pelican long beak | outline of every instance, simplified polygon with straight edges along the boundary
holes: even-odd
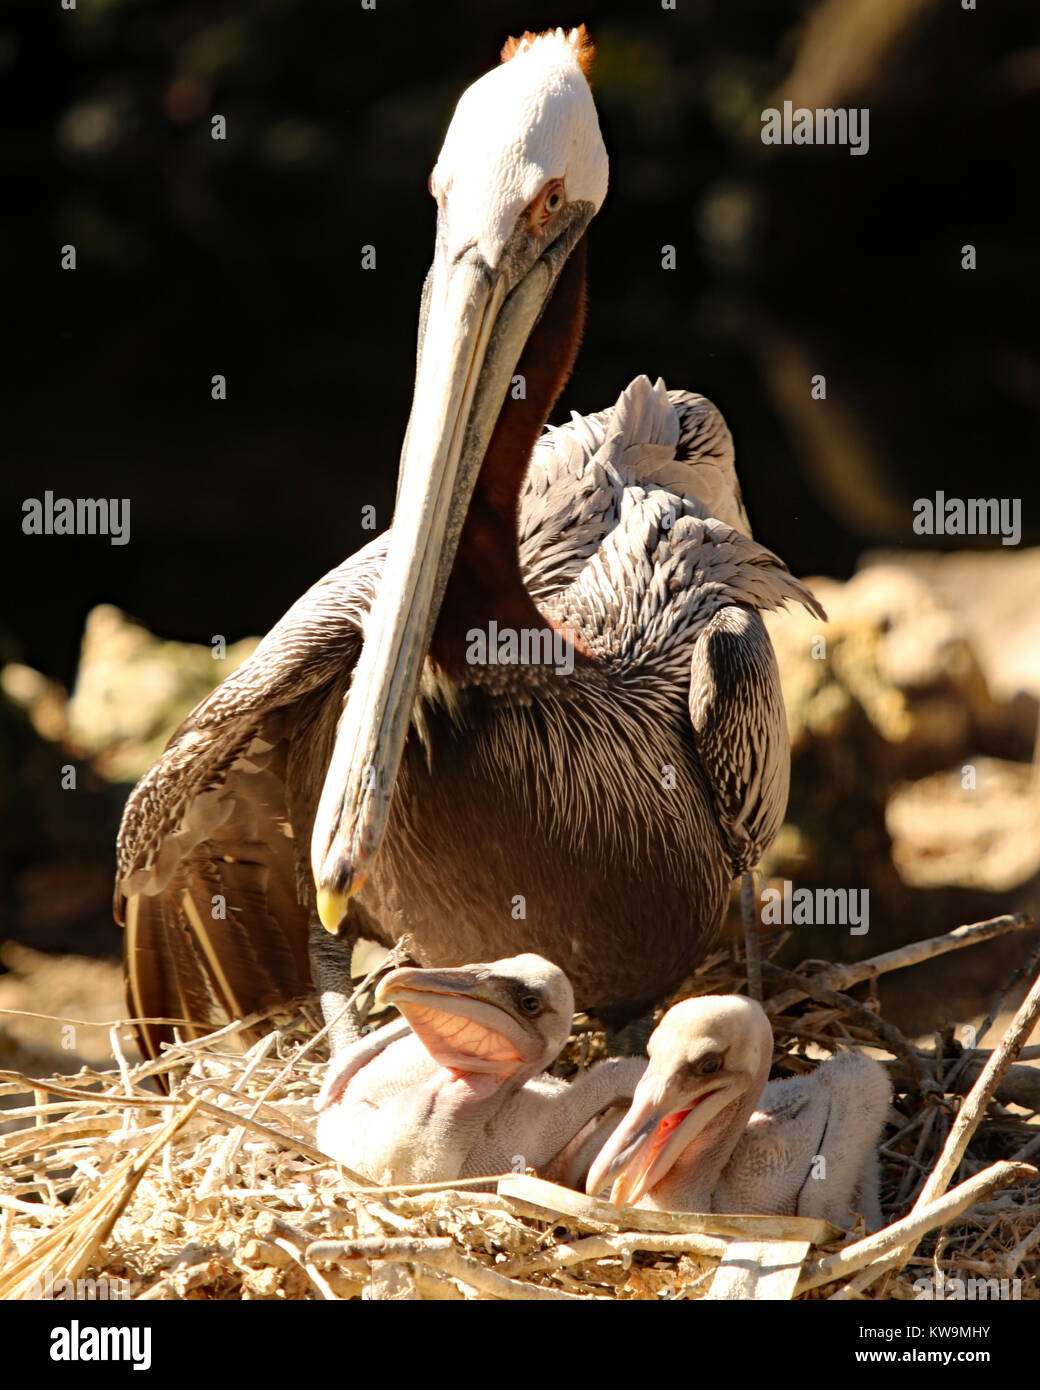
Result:
[[[465,1073],[487,1073],[508,1077],[531,1060],[532,1051],[537,1055],[541,1046],[508,1012],[486,996],[482,979],[469,967],[445,970],[428,970],[406,967],[391,972],[380,983],[374,996],[377,1004],[392,1003],[399,1009],[429,1053],[442,1066]]]
[[[416,384],[402,456],[397,502],[381,586],[366,627],[365,640],[341,719],[313,828],[311,855],[319,915],[326,929],[337,933],[351,896],[360,887],[382,839],[425,658],[475,483],[519,357],[551,294],[563,265],[594,212],[591,204],[574,204],[575,216],[549,247],[518,277],[508,257],[492,272],[472,247],[450,264],[440,247],[424,289]]]
[[[617,1205],[633,1205],[665,1176],[683,1151],[735,1097],[732,1084],[707,1083],[691,1095],[678,1100],[662,1075],[648,1071],[637,1085],[629,1111],[593,1163],[587,1176],[586,1191],[595,1196],[610,1186],[610,1200]]]

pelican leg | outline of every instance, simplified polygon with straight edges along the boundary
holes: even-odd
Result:
[[[645,1057],[647,1043],[656,1026],[655,1014],[652,1010],[615,1029],[608,1026],[604,1029],[605,1037],[605,1050],[607,1058]]]
[[[357,928],[349,911],[338,935],[332,935],[322,925],[316,912],[312,910],[308,931],[308,951],[313,982],[318,994],[324,1021],[327,1027],[331,1056],[335,1058],[362,1036],[363,1019],[357,1005],[348,1003],[352,992],[351,960],[357,939]]]
[[[757,1002],[762,1002],[762,985],[760,940],[759,887],[757,870],[751,868],[744,873],[741,885],[740,902],[745,944],[746,967],[749,996]]]

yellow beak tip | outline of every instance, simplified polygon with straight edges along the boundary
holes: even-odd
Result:
[[[319,918],[324,928],[333,935],[338,935],[341,924],[346,915],[349,899],[349,895],[319,888],[316,891],[316,905]]]

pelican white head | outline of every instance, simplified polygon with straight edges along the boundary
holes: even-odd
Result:
[[[429,183],[444,217],[445,249],[450,264],[470,245],[474,245],[488,268],[496,269],[520,217],[548,184],[558,180],[563,184],[560,202],[584,202],[598,212],[607,191],[608,160],[585,70],[591,52],[583,30],[557,30],[536,36],[527,35],[506,45],[502,64],[473,83],[460,98]]]

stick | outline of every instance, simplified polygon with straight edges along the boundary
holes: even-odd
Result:
[[[956,1172],[969,1142],[1010,1065],[1040,1017],[1040,975],[1038,975],[998,1046],[994,1050],[960,1109],[935,1166],[925,1183],[907,1220],[943,1192]],[[905,1243],[892,1257],[871,1267],[852,1285],[859,1292],[886,1272],[898,1272],[913,1254],[920,1239],[919,1235]]]
[[[1040,1223],[1034,1229],[1005,1256],[1000,1260],[1001,1272],[1004,1277],[1013,1277],[1019,1265],[1032,1248],[1040,1242]]]
[[[712,1213],[680,1213],[618,1206],[535,1177],[512,1175],[501,1180],[498,1185],[499,1194],[539,1209],[542,1221],[558,1215],[592,1225],[602,1233],[604,1227],[620,1228],[626,1232],[645,1231],[676,1235],[691,1234],[755,1240],[806,1240],[814,1244],[824,1244],[840,1238],[843,1233],[829,1222],[818,1218]]]
[[[1037,1177],[1037,1169],[1027,1164],[1002,1161],[992,1165],[926,1205],[920,1205],[898,1222],[806,1267],[795,1294],[801,1294],[819,1286],[847,1276],[882,1256],[917,1243],[927,1232],[955,1217],[1009,1183]]]
[[[414,1262],[441,1270],[491,1298],[512,1301],[605,1301],[533,1284],[521,1283],[489,1269],[476,1260],[462,1254],[450,1238],[391,1238],[363,1237],[355,1240],[314,1242],[307,1248],[306,1257],[311,1262],[322,1260],[385,1260]]]
[[[975,1037],[976,1046],[975,1053],[979,1052],[978,1045],[986,1036],[1001,1012],[1009,995],[1016,989],[1023,979],[1031,980],[1036,976],[1038,964],[1040,960],[1040,945],[1031,954],[1028,961],[1016,970],[998,997],[992,1004]],[[973,1054],[967,1052],[952,1063],[947,1073],[941,1078],[947,1090],[951,1090],[969,1067],[969,1060]],[[1025,1107],[1037,1110],[1040,1106],[1034,1105]]]
[[[1040,1134],[1037,1134],[1012,1155],[1012,1160],[1023,1161],[1031,1160],[1035,1156],[1040,1155]]]
[[[292,1071],[298,1062],[320,1042],[326,1038],[332,1028],[339,1024],[377,976],[397,965],[407,954],[402,943],[398,942],[392,949],[387,958],[367,974],[361,982],[353,991],[336,1016],[316,1032],[290,1060],[260,1098],[265,1099]]]
[[[245,1126],[239,1125],[224,1137],[196,1189],[196,1197],[201,1200],[217,1192],[223,1184],[246,1134]],[[247,1065],[235,1080],[232,1092],[239,1099],[250,1078],[265,1059],[276,1039],[276,1032],[271,1032],[260,1038],[246,1054]],[[259,1105],[258,1101],[252,1108],[249,1118],[255,1118]]]
[[[894,970],[910,966],[949,952],[979,943],[1008,932],[1030,928],[1037,924],[1029,914],[1017,913],[961,926],[948,933],[919,941],[856,963],[826,967],[814,978],[818,984],[837,990],[844,990],[856,984]],[[765,1005],[767,1013],[774,1016],[807,995],[806,989],[793,987],[769,1000]]]
[[[997,1087],[995,1098],[1004,1104],[1014,1104],[1033,1111],[1040,1111],[1040,1068],[1024,1065],[1013,1065],[1008,1070]],[[983,1052],[975,1056],[969,1054],[959,1074],[947,1078],[940,1084],[945,1095],[968,1095],[986,1065],[987,1053]],[[912,1078],[904,1064],[898,1061],[884,1064],[897,1088],[904,1089]],[[1029,1048],[1022,1051],[1029,1054],[1036,1053],[1039,1049]]]
[[[956,1172],[969,1142],[1012,1061],[1040,1018],[1040,975],[1038,975],[998,1046],[993,1052],[961,1107],[938,1160],[915,1204],[915,1211],[929,1203],[945,1190]],[[906,1258],[914,1252],[910,1249]]]
[[[925,1094],[936,1092],[941,1089],[929,1070],[929,1059],[910,1043],[898,1029],[846,994],[838,993],[797,974],[764,961],[762,968],[765,974],[781,982],[795,985],[813,1000],[841,1010],[845,1015],[878,1036],[895,1055],[902,1058],[911,1070],[918,1089]]]
[[[705,1299],[713,1301],[788,1301],[794,1296],[809,1247],[807,1241],[732,1241],[718,1267]]]
[[[700,1235],[641,1232],[626,1232],[619,1234],[592,1235],[571,1243],[562,1243],[530,1257],[520,1257],[498,1266],[498,1272],[511,1277],[523,1277],[534,1273],[557,1270],[587,1261],[629,1255],[640,1251],[681,1255],[691,1253],[717,1259],[722,1257],[730,1244],[728,1240]]]

